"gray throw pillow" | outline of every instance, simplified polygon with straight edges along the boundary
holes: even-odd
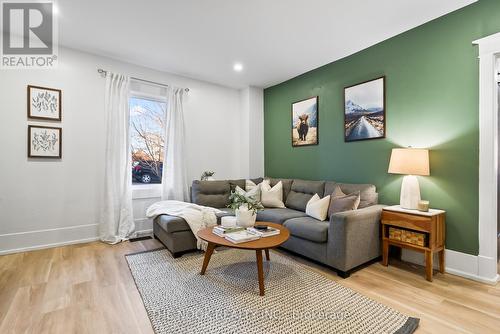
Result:
[[[358,191],[357,193],[349,194],[350,195],[336,196],[332,195],[328,212],[329,217],[335,213],[347,211],[356,210],[360,202],[360,192]]]

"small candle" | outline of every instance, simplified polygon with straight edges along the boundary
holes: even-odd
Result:
[[[418,210],[424,212],[428,212],[429,210],[429,201],[425,200],[420,200],[418,203]]]

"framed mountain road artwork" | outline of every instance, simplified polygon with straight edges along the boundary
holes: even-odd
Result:
[[[385,101],[385,76],[344,88],[344,104],[345,108],[344,113],[344,138],[346,142],[374,139],[385,138],[386,134],[385,123],[386,112]]]
[[[291,125],[292,145],[293,147],[314,145],[317,145],[319,141],[318,131],[319,119],[319,97],[315,96],[307,99],[292,103],[292,114]]]

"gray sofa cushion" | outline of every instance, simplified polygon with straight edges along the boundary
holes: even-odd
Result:
[[[283,190],[283,203],[285,203],[288,195],[291,189],[293,179],[281,179],[269,178],[271,187],[275,185],[280,181],[282,182]]]
[[[281,224],[285,221],[292,218],[307,216],[303,212],[286,208],[268,208],[270,209],[265,209],[257,213],[257,221],[263,221]]]
[[[375,185],[369,184],[355,184],[341,183],[337,183],[333,181],[327,181],[325,184],[324,196],[331,195],[337,185],[338,185],[345,194],[351,194],[360,191],[360,203],[358,209],[364,208],[369,206],[378,204],[378,195]]]
[[[302,193],[300,192],[294,192],[292,189],[289,194],[286,201],[285,206],[292,209],[299,210],[305,212],[306,206],[308,201],[312,198],[313,194]]]
[[[192,184],[192,200],[195,204],[217,208],[222,208],[226,207],[229,203],[230,189],[230,185],[229,181],[203,181],[195,180]]]
[[[325,181],[321,181],[303,180],[297,179],[293,181],[291,189],[291,190],[297,192],[312,194],[312,195],[317,194],[321,197],[324,191]]]
[[[328,232],[329,222],[322,222],[313,218],[309,217],[301,217],[299,218],[295,218],[285,221],[283,225],[290,231],[291,235],[304,239],[319,243],[327,242],[328,238]]]
[[[261,183],[264,179],[265,178],[260,177],[259,178],[255,178],[251,179],[249,179],[257,185]]]
[[[316,181],[300,180],[296,179],[298,180],[293,180],[292,184],[291,189],[286,199],[285,206],[296,210],[305,211],[307,203],[311,198],[314,194],[318,194],[322,198],[324,193],[324,189],[325,181]]]
[[[233,192],[235,190],[236,186],[239,186],[240,188],[245,189],[245,185],[246,181],[245,179],[239,179],[235,180],[228,180],[228,181],[230,185],[230,191]]]
[[[165,231],[169,233],[184,231],[191,231],[190,227],[184,219],[179,217],[167,215],[159,215],[155,220],[160,227]],[[220,224],[222,217],[227,216],[234,216],[234,210],[227,208],[220,208],[221,212],[216,214],[217,219],[217,223]]]
[[[183,231],[190,231],[190,228],[186,221],[182,218],[168,215],[162,215],[158,217],[155,220],[160,227],[165,231],[169,233],[171,233]]]

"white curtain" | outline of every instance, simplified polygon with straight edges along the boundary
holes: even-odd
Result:
[[[165,144],[163,169],[162,178],[162,200],[169,200],[189,201],[189,195],[186,171],[185,156],[184,129],[183,104],[184,89],[178,88],[173,88],[169,87],[167,94],[167,102],[165,136]]]
[[[131,161],[129,130],[129,93],[130,79],[126,76],[108,72],[106,79],[105,104],[105,126],[106,130],[105,153],[105,167],[104,194],[101,211],[100,236],[102,241],[112,244],[128,239],[135,231],[132,208]]]

